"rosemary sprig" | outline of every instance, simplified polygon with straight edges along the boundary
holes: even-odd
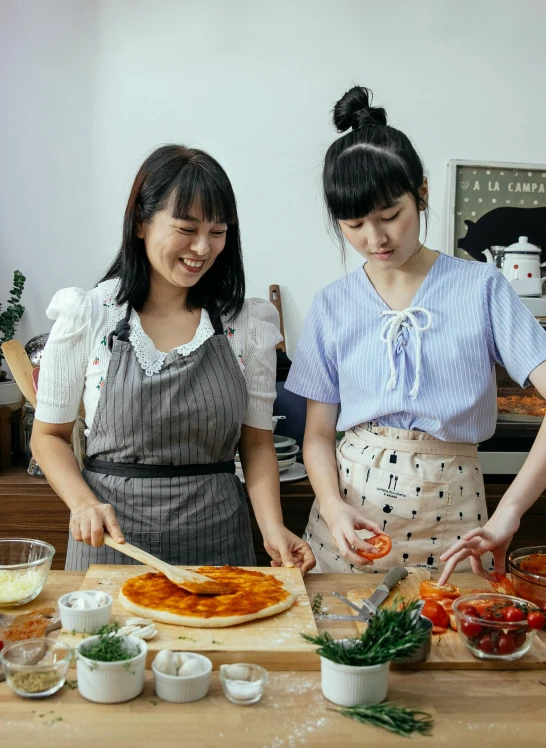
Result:
[[[313,615],[317,616],[321,614],[322,609],[323,597],[320,593],[314,594],[311,604],[311,608]]]
[[[104,626],[99,629],[97,633],[99,638],[84,648],[80,650],[83,656],[91,660],[103,662],[114,662],[130,660],[139,654],[139,650],[138,646],[129,646],[126,642],[125,638],[119,631],[119,624],[115,622]]]
[[[409,737],[415,733],[430,736],[435,719],[429,713],[418,710],[402,707],[393,702],[385,702],[379,704],[337,708],[332,710],[361,723],[383,728],[404,737]]]
[[[418,616],[419,602],[415,601],[399,609],[381,609],[372,618],[366,629],[360,636],[352,639],[336,640],[327,632],[315,637],[302,634],[303,638],[318,646],[317,654],[336,663],[353,666],[370,666],[392,661],[397,663],[412,654],[429,635],[428,630],[420,626]]]

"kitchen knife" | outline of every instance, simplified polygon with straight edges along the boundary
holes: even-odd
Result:
[[[375,615],[380,604],[387,598],[391,591],[399,581],[408,576],[408,572],[406,568],[402,567],[394,567],[388,571],[380,585],[376,589],[368,599],[362,601],[362,606],[361,610],[366,613],[368,621],[371,616]]]
[[[376,614],[379,606],[388,596],[398,582],[408,576],[408,572],[406,568],[402,567],[394,567],[388,571],[381,583],[368,599],[362,601],[361,607],[359,607],[335,591],[333,595],[339,598],[350,607],[357,611],[358,615],[354,616],[332,615],[326,615],[320,616],[321,620],[356,620],[368,623],[372,617]]]

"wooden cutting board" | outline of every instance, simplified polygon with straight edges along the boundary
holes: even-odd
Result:
[[[155,622],[159,635],[147,642],[148,648],[147,667],[150,666],[158,651],[166,648],[176,651],[194,651],[202,653],[211,659],[215,669],[224,663],[247,662],[259,664],[269,670],[320,670],[320,659],[315,653],[316,647],[302,639],[301,634],[318,635],[314,618],[301,573],[298,569],[260,567],[253,570],[275,575],[296,595],[296,601],[290,609],[275,616],[232,627],[213,629],[177,626]],[[119,590],[127,579],[152,571],[150,567],[142,565],[91,565],[85,576],[80,589],[102,590],[113,596],[112,619],[123,625],[128,618],[133,617],[118,601]],[[74,646],[86,636],[62,630],[58,638]]]
[[[392,664],[392,667],[404,669],[443,670],[453,669],[464,670],[484,670],[488,669],[505,670],[544,669],[546,665],[546,645],[536,635],[530,650],[521,658],[513,662],[498,662],[490,660],[480,660],[474,657],[466,647],[458,633],[449,628],[446,633],[441,635],[432,635],[432,646],[430,655],[426,661],[405,666]],[[397,596],[406,600],[413,600],[419,597],[420,584],[422,580],[430,579],[430,574],[427,570],[408,568],[409,573],[408,577],[398,583],[380,607],[389,607]],[[356,604],[360,604],[362,600],[368,598],[376,587],[364,587],[357,589],[353,589],[348,592],[347,599]],[[359,633],[365,630],[367,624],[354,622]],[[477,588],[485,586],[483,580],[478,580],[475,586]],[[377,585],[382,580],[378,578]]]

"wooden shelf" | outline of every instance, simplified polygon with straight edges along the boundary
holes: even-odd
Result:
[[[21,465],[0,473],[0,538],[17,537],[29,537],[38,538],[50,543],[57,549],[52,568],[64,570],[70,511],[44,478],[29,476]],[[309,481],[305,479],[297,482],[281,484],[281,502],[286,526],[298,536],[302,535],[306,525],[314,495]],[[521,526],[514,538],[509,550],[528,546],[545,544],[546,516],[546,496],[545,492],[522,518]],[[510,476],[492,476],[490,480],[486,476],[486,492],[488,511],[491,515],[510,483]],[[263,547],[261,535],[251,510],[251,520],[254,545],[259,565],[269,565],[270,560]]]

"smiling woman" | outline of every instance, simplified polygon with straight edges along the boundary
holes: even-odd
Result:
[[[51,484],[72,510],[66,566],[70,569],[86,569],[90,563],[130,563],[125,555],[102,544],[104,528],[119,542],[127,541],[175,565],[256,565],[245,494],[235,473],[234,454],[238,446],[252,507],[273,563],[310,569],[315,561],[308,545],[284,528],[280,506],[278,467],[272,439],[272,408],[275,395],[275,345],[281,340],[275,308],[264,300],[244,298],[244,275],[235,197],[227,175],[217,161],[203,151],[170,144],[154,151],[141,167],[135,179],[125,213],[121,249],[104,278],[91,292],[69,288],[56,294],[47,312],[55,321],[42,361],[32,448]],[[81,474],[67,442],[83,396],[88,437],[86,466]]]

